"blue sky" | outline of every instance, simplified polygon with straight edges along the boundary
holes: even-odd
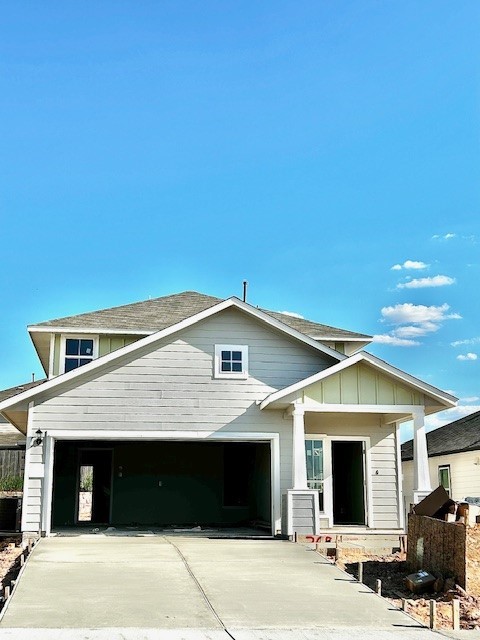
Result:
[[[190,289],[225,297],[241,294],[242,279],[249,280],[249,302],[266,308],[297,313],[316,321],[379,336],[369,350],[395,365],[461,397],[461,407],[431,421],[431,427],[480,407],[480,353],[479,50],[480,4],[475,0],[454,3],[440,0],[408,1],[185,2],[3,2],[0,28],[1,240],[0,286],[2,309],[0,388],[6,388],[42,373],[25,328],[26,324]]]

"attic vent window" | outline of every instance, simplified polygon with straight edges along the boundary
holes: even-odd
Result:
[[[92,337],[84,337],[77,336],[73,337],[64,337],[62,347],[64,352],[62,360],[64,364],[63,372],[66,373],[91,362],[96,357],[97,347],[97,340]]]
[[[244,345],[215,345],[215,378],[235,378],[246,379],[248,376],[248,347]]]

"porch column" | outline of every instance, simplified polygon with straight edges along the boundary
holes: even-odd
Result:
[[[413,412],[413,424],[414,428],[413,451],[414,481],[414,503],[417,503],[432,491],[429,469],[427,444],[425,426],[425,412],[423,407],[420,407]]]
[[[292,412],[293,420],[293,490],[300,490],[308,489],[306,467],[305,440],[304,417],[305,411],[303,407],[296,406]]]

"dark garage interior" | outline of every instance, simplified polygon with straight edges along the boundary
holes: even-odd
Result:
[[[97,442],[58,441],[55,446],[52,527],[89,525],[173,527],[196,526],[230,527],[259,525],[265,528],[271,528],[271,468],[269,443],[149,441],[135,442],[101,441]],[[82,507],[86,495],[90,505],[89,510]]]

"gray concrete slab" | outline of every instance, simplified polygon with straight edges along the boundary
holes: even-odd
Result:
[[[292,630],[284,629],[238,630],[234,632],[221,630],[193,629],[170,629],[107,628],[103,629],[14,629],[0,630],[0,637],[4,640],[352,640],[352,636],[357,640],[441,640],[442,637],[426,629],[376,630],[362,628],[324,629],[298,629]]]
[[[224,625],[230,630],[240,628],[265,628],[366,627],[387,629],[394,626],[409,627],[419,627],[418,623],[377,596],[308,547],[280,541],[234,541],[224,540],[218,541],[183,539],[175,539],[175,543],[184,555]]]
[[[41,540],[31,557],[0,625],[0,638],[45,640],[107,638],[157,639],[156,632],[161,630],[167,640],[188,639],[229,640],[260,640],[341,638],[332,631],[350,633],[349,629],[361,629],[378,637],[433,637],[430,632],[352,579],[308,547],[284,541],[264,540],[215,540],[186,537],[127,537],[83,536],[71,538],[50,538]]]
[[[74,538],[49,538],[41,540],[33,552],[1,624],[4,628],[83,628],[87,627],[216,628],[220,626],[174,548],[163,538],[123,538],[86,536]]]

